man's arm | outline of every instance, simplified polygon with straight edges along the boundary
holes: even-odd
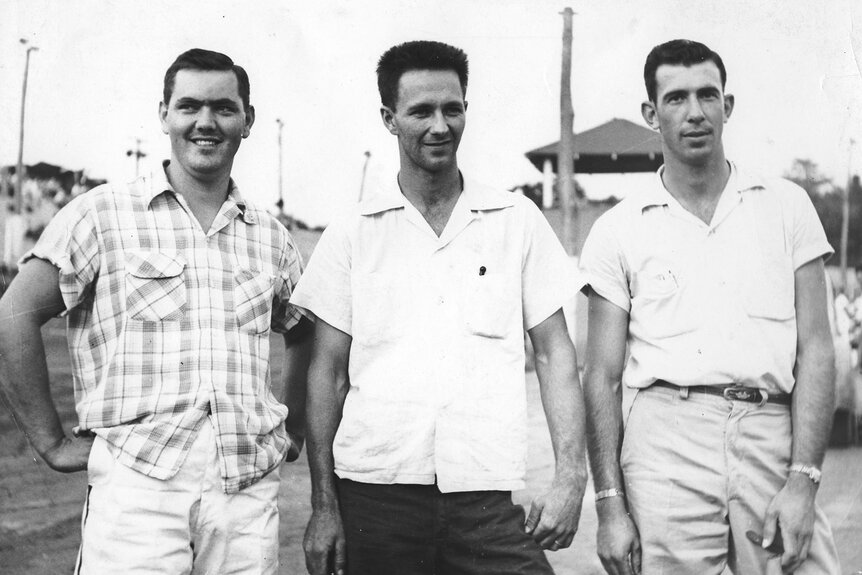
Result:
[[[821,468],[830,435],[834,405],[834,351],[828,321],[824,264],[820,257],[798,268],[795,274],[795,303],[797,323],[797,355],[791,415],[792,427],[792,462]],[[766,513],[763,546],[768,546],[775,537],[776,521],[781,525],[781,534],[785,550],[781,564],[788,573],[799,567],[807,557],[813,531],[814,517],[814,503],[817,487],[807,475],[791,472],[784,487],[772,501]]]
[[[342,409],[349,386],[348,373],[349,352],[352,340],[350,336],[318,318],[315,324],[314,342],[308,379],[307,415],[308,453],[312,487],[312,514],[305,535],[303,544],[308,571],[312,575],[344,574],[346,561],[345,540],[334,478],[333,441],[342,416]]]
[[[622,412],[622,375],[624,366],[629,317],[627,312],[593,291],[589,292],[588,336],[584,377],[584,393],[587,412],[587,436],[591,466],[594,478],[594,486],[597,492],[612,489],[623,490],[624,485],[620,464],[620,457],[623,435]],[[640,545],[636,527],[627,512],[625,497],[613,496],[602,499],[596,503],[599,524],[597,536],[597,552],[606,571],[612,575],[636,573],[640,571]]]
[[[584,426],[584,403],[578,376],[576,353],[568,334],[562,308],[529,331],[536,357],[536,368],[543,406],[549,427],[556,462],[554,479],[550,490],[533,501],[526,525],[527,532],[545,549],[557,550],[570,545],[577,530],[587,478],[585,455]]]
[[[0,301],[0,386],[18,424],[33,447],[53,470],[71,472],[86,469],[92,438],[68,438],[63,431],[59,416],[51,396],[44,346],[41,334],[41,326],[66,308],[59,287],[58,268],[42,259],[32,259],[20,267],[19,272]]]
[[[283,369],[284,384],[282,401],[287,406],[289,411],[285,426],[291,443],[285,460],[289,462],[296,460],[299,456],[305,439],[307,382],[313,335],[313,322],[302,316],[299,321],[289,332],[284,335],[285,349],[285,357]]]

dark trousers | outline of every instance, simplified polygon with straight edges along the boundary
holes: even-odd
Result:
[[[347,572],[352,575],[553,575],[553,571],[538,544],[524,532],[525,513],[522,507],[513,504],[510,492],[488,491],[442,494],[435,485],[416,485],[402,484],[388,485],[368,484],[338,479],[339,498],[347,545]]]

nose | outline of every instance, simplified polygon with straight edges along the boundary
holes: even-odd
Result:
[[[434,112],[430,129],[431,133],[436,134],[443,134],[447,133],[449,128],[441,111]]]
[[[689,122],[698,123],[705,119],[705,117],[701,103],[696,95],[689,98],[688,111],[687,118]]]
[[[198,112],[195,124],[198,129],[215,129],[215,117],[210,107],[208,106],[202,106]]]

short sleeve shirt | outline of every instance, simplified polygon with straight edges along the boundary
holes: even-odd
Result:
[[[282,461],[289,442],[283,425],[288,409],[276,400],[270,389],[269,342],[270,330],[285,333],[298,321],[299,313],[288,301],[301,272],[301,259],[288,232],[272,216],[244,201],[232,181],[228,197],[206,234],[181,195],[174,191],[162,173],[124,185],[103,185],[76,198],[53,219],[34,248],[21,261],[34,257],[47,260],[59,268],[60,288],[65,305],[77,411],[80,426],[106,438],[123,464],[155,478],[166,479],[176,474],[198,430],[210,416],[215,429],[224,490],[230,493],[252,484]]]
[[[334,444],[335,471],[340,477],[367,483],[437,484],[442,492],[523,488],[527,443],[524,361],[524,329],[531,329],[560,309],[577,291],[565,274],[568,259],[550,226],[532,202],[515,194],[495,191],[468,180],[443,233],[438,237],[413,205],[401,194],[394,177],[390,187],[360,205],[357,213],[327,227],[290,301],[352,337],[349,359],[350,385]]]
[[[625,385],[642,389],[660,378],[681,386],[737,383],[781,393],[793,390],[796,353],[795,270],[815,259],[833,254],[810,199],[801,188],[784,179],[767,180],[744,173],[731,164],[731,176],[721,196],[711,223],[707,224],[683,208],[663,186],[660,169],[651,187],[630,195],[596,221],[583,248],[580,263],[583,279],[593,291],[629,313],[629,356],[623,378]]]

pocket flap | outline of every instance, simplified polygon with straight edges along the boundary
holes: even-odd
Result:
[[[179,254],[151,251],[130,251],[126,253],[126,268],[128,273],[136,277],[142,278],[153,279],[171,277],[175,277],[181,274],[185,266],[185,261]]]

